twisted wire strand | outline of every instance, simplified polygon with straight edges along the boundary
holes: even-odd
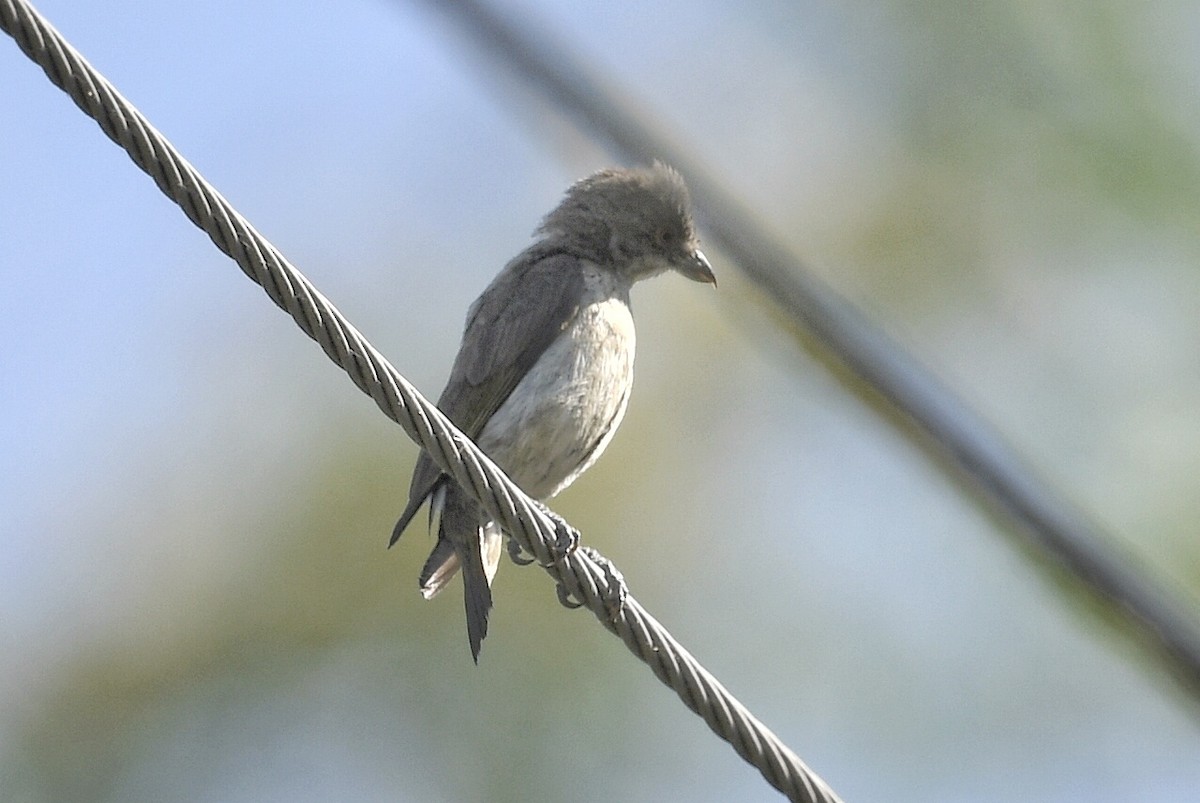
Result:
[[[833,803],[838,796],[767,728],[746,709],[633,598],[619,596],[622,587],[610,562],[583,549],[564,556],[554,545],[566,525],[530,499],[428,401],[339,313],[333,305],[176,152],[167,140],[101,76],[31,6],[21,0],[0,0],[0,27],[11,35],[29,58],[119,145],[224,253],[231,257],[364,392],[502,525],[572,597],[581,602],[724,740],[745,760],[759,769],[766,780],[792,800]]]

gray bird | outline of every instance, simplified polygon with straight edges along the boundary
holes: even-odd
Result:
[[[687,189],[679,173],[659,162],[646,169],[606,169],[576,183],[535,232],[536,242],[507,264],[469,310],[461,346],[437,406],[531,497],[544,502],[566,488],[602,454],[624,415],[632,385],[635,337],[629,297],[633,283],[671,269],[696,282],[716,283],[711,267],[697,246]],[[502,531],[423,451],[414,468],[407,506],[393,530],[393,545],[424,502],[430,499],[430,526],[439,536],[418,580],[426,600],[438,594],[461,567],[463,574],[467,628],[473,658],[477,661],[492,605],[491,585],[502,550]]]

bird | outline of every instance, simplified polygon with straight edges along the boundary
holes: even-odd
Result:
[[[671,270],[695,282],[717,285],[713,269],[698,244],[687,186],[678,171],[658,161],[646,167],[604,169],[574,183],[534,232],[535,242],[507,263],[469,309],[461,344],[437,407],[529,496],[543,503],[573,483],[605,451],[625,413],[633,381],[635,333],[629,294],[634,283]],[[394,528],[389,546],[394,545],[426,500],[430,505],[430,529],[438,538],[418,578],[422,595],[432,600],[461,569],[469,646],[476,665],[493,605],[491,585],[499,563],[504,535],[497,523],[422,451],[413,469],[407,505]]]

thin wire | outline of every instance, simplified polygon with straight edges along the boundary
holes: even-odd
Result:
[[[440,0],[433,2],[473,44],[528,83],[623,158],[632,162],[667,161],[687,177],[696,210],[709,238],[721,248],[786,318],[810,334],[826,355],[862,382],[851,388],[874,402],[881,399],[891,421],[934,455],[940,467],[1015,526],[1025,545],[1062,568],[1106,607],[1121,614],[1193,698],[1200,700],[1200,625],[1192,611],[1121,557],[1108,535],[1079,508],[1043,480],[992,427],[860,311],[816,277],[693,159],[625,99],[631,95],[600,80],[564,47],[536,30],[529,20],[503,15],[477,0]]]
[[[755,766],[772,785],[794,801],[833,803],[840,798],[764,725],[741,704],[652,617],[632,597],[622,596],[615,567],[592,550],[579,549],[563,557],[554,546],[564,522],[546,514],[387,362],[316,288],[222,198],[173,147],[29,5],[21,0],[0,0],[0,26],[15,39],[22,50],[151,177],[165,193],[290,316],[361,389],[499,522],[506,531],[532,553],[566,593],[579,600],[695,712],[745,760]]]

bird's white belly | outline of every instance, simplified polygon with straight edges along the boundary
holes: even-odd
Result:
[[[635,338],[633,322],[628,305],[623,300],[608,298],[583,307],[569,328],[551,344],[484,427],[478,439],[479,446],[530,496],[547,500],[569,485],[602,454],[624,415],[632,383]]]

